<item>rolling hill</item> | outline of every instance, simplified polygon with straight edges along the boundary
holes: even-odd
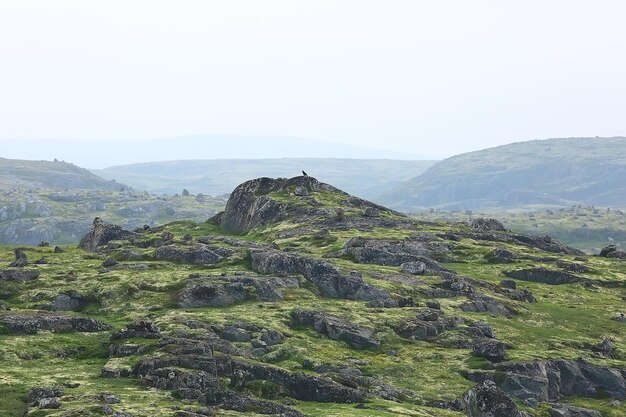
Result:
[[[391,192],[382,195],[378,200],[398,209],[412,211],[431,207],[449,210],[480,210],[513,208],[562,207],[574,205],[593,205],[609,207],[626,207],[626,138],[622,137],[606,138],[570,138],[527,141],[458,155],[441,161],[422,174],[406,182]]]
[[[403,160],[328,158],[281,158],[279,159],[237,159],[187,160],[144,163],[118,166],[92,171],[105,178],[122,180],[135,188],[155,193],[176,194],[186,189],[193,193],[201,193],[216,195],[229,193],[234,187],[248,178],[265,176],[274,177],[290,177],[304,170],[324,181],[335,184],[353,194],[366,198],[371,198],[399,185],[404,181],[424,171],[436,162],[428,160],[407,161]]]

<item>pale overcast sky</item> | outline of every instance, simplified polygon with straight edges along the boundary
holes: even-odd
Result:
[[[0,138],[139,139],[205,134],[297,136],[438,157],[520,140],[555,137],[626,135],[626,1],[578,1],[399,1],[393,0],[265,1],[63,1],[0,0]],[[20,146],[17,141],[2,146]]]

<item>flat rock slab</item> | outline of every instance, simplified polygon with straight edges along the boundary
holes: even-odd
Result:
[[[79,332],[97,332],[109,330],[110,326],[100,321],[84,317],[71,316],[55,314],[50,314],[37,312],[33,314],[16,313],[6,314],[0,314],[0,324],[2,324],[13,334],[35,334],[39,331],[68,332],[78,331]]]

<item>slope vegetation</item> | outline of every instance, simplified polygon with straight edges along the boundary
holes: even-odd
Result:
[[[410,211],[429,207],[466,210],[541,206],[562,207],[580,204],[616,207],[626,207],[626,138],[617,137],[613,138],[576,138],[540,140],[516,143],[455,156],[440,162],[420,175],[380,199],[393,207]]]
[[[386,208],[352,196],[309,176],[286,179],[261,178],[241,184],[232,194],[224,212],[203,223],[184,221],[132,231],[96,219],[78,248],[0,248],[0,363],[0,415],[10,417],[26,415],[42,417],[114,415],[120,417],[172,417],[277,415],[287,417],[314,416],[387,417],[397,416],[472,417],[623,416],[626,411],[626,339],[623,297],[626,279],[626,253],[612,249],[591,257],[547,237],[532,237],[512,232],[493,219],[474,219],[471,223],[419,222]]]

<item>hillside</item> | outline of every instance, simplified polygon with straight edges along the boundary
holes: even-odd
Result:
[[[413,161],[376,159],[318,158],[281,158],[279,159],[228,159],[172,161],[145,163],[111,167],[106,169],[92,171],[104,178],[122,180],[135,188],[155,193],[176,194],[186,189],[193,193],[219,195],[228,193],[236,186],[247,179],[264,176],[279,177],[290,177],[299,173],[303,170],[356,195],[366,198],[372,198],[387,190],[395,188],[403,182],[423,172],[437,161]]]
[[[208,197],[195,195],[160,197],[144,192],[138,192],[119,182],[105,180],[87,170],[65,162],[12,160],[0,158],[0,244],[35,245],[43,241],[55,244],[75,243],[90,229],[92,219],[97,216],[129,228],[170,222],[178,219],[205,220],[223,208],[226,200],[222,197]]]
[[[478,218],[469,223],[419,221],[349,194],[309,176],[284,179],[258,178],[239,185],[231,194],[224,211],[207,222],[178,221],[162,226],[129,231],[96,219],[78,247],[0,248],[0,415],[6,417],[114,416],[119,417],[281,416],[420,417],[622,417],[626,412],[625,251],[608,250],[601,256],[588,256],[547,237],[533,237],[509,231],[496,220]]]
[[[608,207],[626,207],[626,137],[608,138],[575,138],[540,140],[517,143],[459,155],[441,161],[422,174],[410,180],[390,193],[383,193],[379,200],[395,208],[410,211],[431,207],[449,210],[478,210],[529,207],[565,207],[573,205],[592,205]]]
[[[117,182],[104,179],[92,173],[88,170],[69,163],[58,161],[37,161],[0,158],[0,189],[7,190],[18,188],[34,188],[38,187],[66,189],[75,188],[93,190],[105,190],[118,191],[126,186]]]

